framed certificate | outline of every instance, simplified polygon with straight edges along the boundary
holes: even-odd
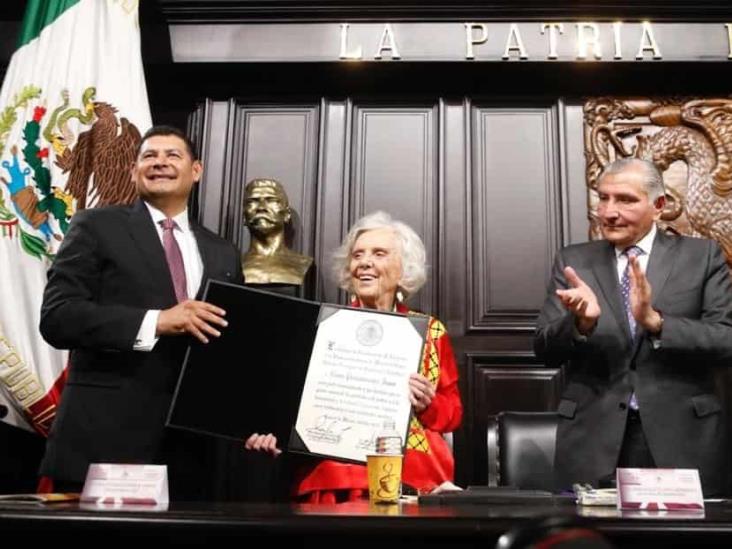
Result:
[[[320,304],[284,295],[216,281],[208,281],[203,299],[225,309],[228,325],[218,338],[210,338],[208,345],[193,340],[186,355],[168,417],[169,426],[242,441],[253,433],[274,433],[280,441],[287,441],[296,415],[317,325]]]
[[[410,373],[418,371],[421,363],[428,318],[422,315],[406,315],[376,312],[372,310],[322,305],[294,429],[290,441],[290,450],[352,461],[365,462],[367,454],[373,453],[376,433],[381,429],[385,420],[392,420],[405,442],[411,413],[408,383]]]
[[[168,416],[168,426],[242,441],[252,433],[274,433],[280,442],[289,441],[289,450],[364,463],[366,454],[373,451],[374,436],[387,418],[393,421],[405,440],[411,411],[408,395],[408,379],[421,365],[428,316],[406,315],[317,303],[285,295],[217,281],[208,281],[203,300],[225,308],[228,324],[219,338],[211,338],[207,345],[194,341],[188,349]]]

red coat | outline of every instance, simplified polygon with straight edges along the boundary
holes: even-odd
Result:
[[[436,394],[429,407],[412,417],[407,438],[405,460],[402,474],[404,483],[416,489],[421,493],[429,491],[445,481],[454,479],[454,461],[452,453],[442,434],[451,432],[459,427],[462,417],[462,406],[457,382],[458,374],[451,343],[443,324],[437,319],[430,317],[422,367],[420,372],[436,386]],[[342,489],[351,493],[345,499],[352,499],[368,493],[368,481],[365,465],[338,462],[331,460],[321,460],[306,467],[298,476],[294,489],[294,496],[311,501],[334,500],[328,496],[323,493]],[[403,304],[397,304],[397,311],[404,314],[413,314]]]

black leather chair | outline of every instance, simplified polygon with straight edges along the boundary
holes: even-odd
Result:
[[[500,412],[488,426],[487,434],[488,452],[488,474],[490,486],[510,486],[521,489],[554,490],[554,458],[558,415],[554,412]]]

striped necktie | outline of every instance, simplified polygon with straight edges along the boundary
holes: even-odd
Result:
[[[621,291],[623,303],[630,330],[631,338],[631,342],[635,340],[635,336],[637,324],[631,310],[630,299],[630,271],[631,267],[630,262],[630,257],[637,257],[645,252],[637,246],[630,246],[622,252],[628,259],[627,263],[624,270],[621,281]],[[638,410],[639,406],[635,392],[630,395],[629,406],[632,410]]]
[[[623,303],[631,335],[631,339],[635,339],[636,321],[631,311],[630,298],[629,296],[631,283],[630,282],[630,258],[643,254],[643,250],[637,246],[630,246],[621,253],[628,258],[621,280],[621,291]]]

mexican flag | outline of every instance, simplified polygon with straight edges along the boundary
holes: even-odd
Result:
[[[10,61],[0,94],[0,416],[7,409],[2,421],[47,435],[63,388],[67,353],[53,349],[39,335],[40,308],[47,270],[76,210],[113,203],[130,203],[136,194],[130,179],[130,168],[140,136],[151,124],[140,51],[138,0],[28,0],[18,45]]]

